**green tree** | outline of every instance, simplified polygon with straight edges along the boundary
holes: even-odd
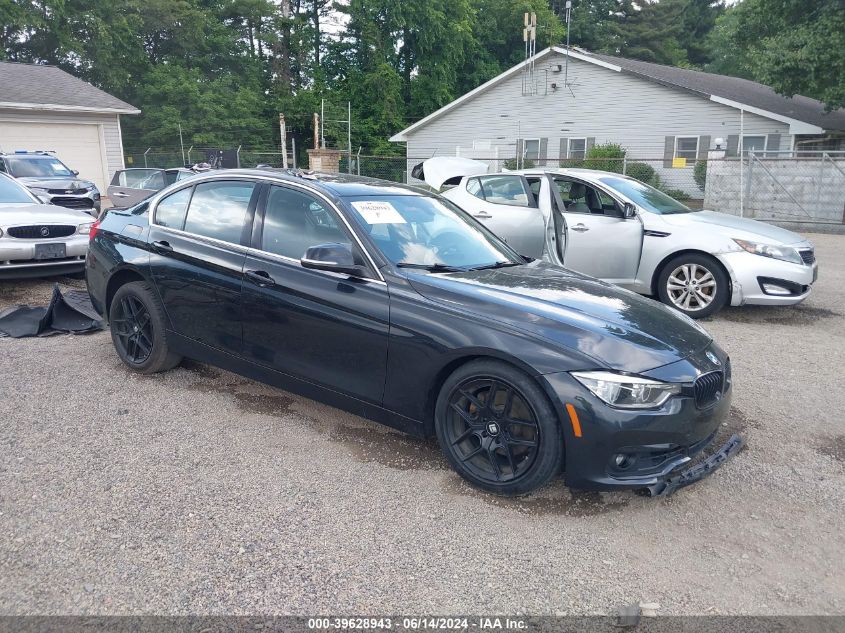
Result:
[[[653,3],[637,2],[633,0],[620,0],[618,9],[608,26],[610,36],[603,51],[625,57],[650,62],[672,65],[684,65],[688,63],[686,52],[680,43],[680,39],[683,35],[683,16],[688,0],[663,0]]]
[[[789,96],[800,94],[821,100],[831,109],[845,107],[845,4],[840,0],[746,0],[737,9],[737,23],[732,38],[737,55],[742,58],[756,80],[771,86],[780,93]]]

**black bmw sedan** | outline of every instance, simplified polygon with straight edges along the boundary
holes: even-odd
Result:
[[[116,352],[129,368],[142,374],[168,370],[186,356],[292,391],[419,436],[436,436],[448,461],[459,474],[478,487],[504,496],[528,493],[563,473],[569,486],[584,489],[643,489],[659,495],[703,477],[737,450],[742,440],[735,438],[692,467],[689,463],[711,443],[731,401],[730,359],[697,324],[661,304],[580,274],[522,257],[467,214],[441,197],[387,182],[269,170],[236,170],[206,174],[173,185],[133,208],[107,211],[92,229],[86,280],[94,306],[108,320]]]

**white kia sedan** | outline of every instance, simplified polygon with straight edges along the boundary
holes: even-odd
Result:
[[[540,258],[647,295],[656,295],[660,300],[694,318],[709,316],[728,304],[792,305],[807,298],[818,272],[813,245],[800,235],[769,224],[722,213],[692,209],[645,183],[616,173],[582,169],[558,169],[540,168],[486,175],[486,163],[445,157],[430,159],[413,171],[436,189],[448,187],[442,194],[474,216],[524,256]]]
[[[43,203],[25,187],[9,176],[0,173],[0,278],[18,278],[83,272],[91,228],[94,223],[90,215],[81,211]]]

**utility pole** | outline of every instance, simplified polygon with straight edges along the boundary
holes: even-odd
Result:
[[[282,158],[282,164],[283,168],[287,169],[288,167],[287,146],[286,135],[286,124],[285,119],[283,113],[279,113],[279,123],[281,144]]]
[[[182,157],[182,161],[183,167],[185,164],[185,155],[183,141],[181,123],[178,123],[179,134],[180,138],[180,145]]]
[[[351,101],[348,101],[348,115],[347,119],[348,152],[348,173],[352,174],[352,157],[351,134]]]
[[[314,133],[314,149],[320,149],[320,115],[315,112],[313,115]]]

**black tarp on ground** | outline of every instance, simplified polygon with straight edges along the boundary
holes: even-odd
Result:
[[[64,294],[60,290],[58,284],[55,284],[51,300],[47,307],[17,306],[0,311],[0,337],[4,336],[16,338],[47,335],[59,333],[82,333],[103,329],[103,323],[95,311],[85,290],[71,290]]]

